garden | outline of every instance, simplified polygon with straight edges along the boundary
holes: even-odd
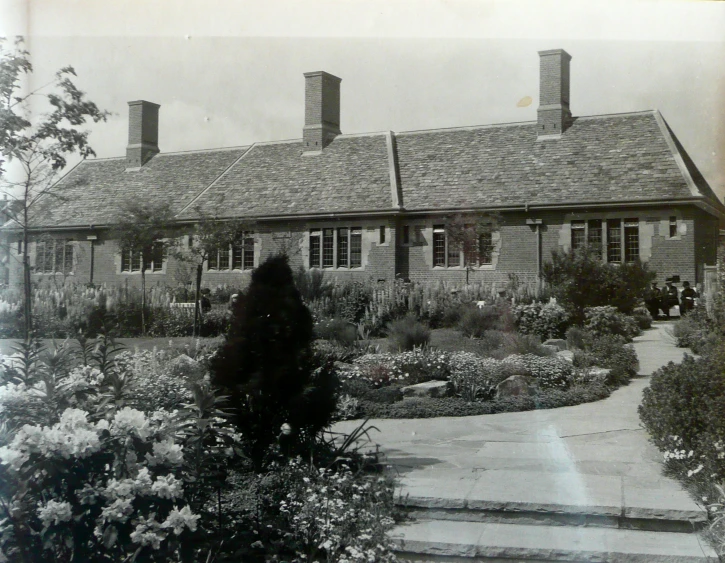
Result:
[[[34,289],[35,333],[0,362],[0,560],[19,561],[395,561],[386,533],[396,522],[393,481],[380,454],[358,451],[359,439],[373,430],[367,419],[460,416],[557,407],[601,400],[638,373],[637,357],[628,342],[652,323],[638,297],[648,285],[651,272],[589,265],[589,256],[570,254],[544,273],[559,284],[538,295],[512,277],[506,286],[352,282],[332,282],[319,270],[292,272],[284,256],[273,257],[256,269],[250,285],[230,307],[228,287],[211,290],[216,321],[201,323],[216,337],[173,343],[194,318],[168,306],[177,296],[169,288],[153,287],[145,300],[148,332],[171,338],[167,345],[146,349],[119,346],[116,337],[137,335],[140,326],[132,319],[142,300],[129,288],[66,286]],[[578,294],[579,283],[566,283],[563,266],[574,280],[584,266],[600,278],[585,299]],[[358,428],[349,436],[331,433],[332,422],[359,418]],[[22,321],[12,295],[5,295],[1,314],[10,322]],[[39,337],[67,337],[45,346]],[[178,324],[155,321],[178,315]],[[620,296],[616,306],[607,304],[613,294]]]

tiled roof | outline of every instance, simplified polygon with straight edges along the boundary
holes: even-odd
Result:
[[[403,133],[396,135],[403,203],[406,210],[417,210],[516,205],[558,204],[689,198],[698,195],[714,197],[709,187],[693,194],[668,144],[668,128],[657,111],[641,113],[579,118],[557,140],[537,140],[536,123]]]
[[[112,223],[120,203],[129,198],[171,202],[179,220],[194,220],[200,207],[208,217],[261,217],[385,211],[401,208],[411,211],[462,209],[502,206],[575,204],[704,198],[721,210],[725,209],[657,111],[639,113],[577,118],[558,140],[537,140],[536,123],[527,123],[414,132],[339,136],[319,154],[303,155],[301,141],[269,143],[230,149],[156,155],[138,171],[125,171],[125,158],[84,161],[58,183],[57,191],[63,198],[44,197],[36,208],[36,225],[48,227],[102,225]],[[392,160],[398,164],[398,174],[391,174]]]
[[[199,207],[212,216],[264,217],[291,214],[307,214],[383,210],[392,209],[392,200],[386,134],[372,134],[356,136],[339,136],[319,154],[304,155],[300,141],[254,145],[246,155],[180,215],[180,220],[196,217],[195,209]]]
[[[137,171],[126,171],[126,158],[90,160],[83,161],[60,180],[50,193],[58,195],[43,196],[34,209],[35,225],[48,227],[102,225],[112,223],[117,215],[119,204],[127,200],[141,199],[152,204],[163,202],[171,203],[173,212],[179,212],[198,194],[208,186],[245,152],[246,147],[222,150],[158,154]]]

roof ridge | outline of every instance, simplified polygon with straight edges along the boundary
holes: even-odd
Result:
[[[511,127],[535,124],[536,121],[525,121],[520,122],[512,122],[493,124],[485,124],[469,126],[443,127],[443,128],[411,130],[398,132],[394,132],[395,136],[411,134],[430,133],[445,131],[462,131],[504,127]]]

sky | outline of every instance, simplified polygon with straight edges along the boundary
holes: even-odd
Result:
[[[127,142],[127,101],[144,99],[161,104],[159,142],[162,153],[243,145],[258,142],[301,138],[304,118],[304,72],[324,70],[341,78],[341,132],[402,131],[536,120],[538,101],[538,50],[564,48],[571,56],[571,111],[577,116],[659,109],[719,197],[725,195],[725,2],[645,0],[576,2],[543,0],[332,0],[207,0],[103,0],[0,0],[0,35],[23,34],[35,68],[30,88],[46,84],[58,68],[71,64],[79,75],[75,83],[100,107],[113,113],[107,123],[90,126],[90,142],[99,157],[124,156]]]

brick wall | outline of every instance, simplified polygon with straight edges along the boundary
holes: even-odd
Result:
[[[538,111],[538,129],[539,135],[549,135],[560,134],[566,127],[571,116],[569,108],[570,96],[570,56],[564,50],[540,51],[540,105]]]
[[[321,150],[339,133],[340,119],[340,79],[325,72],[305,73],[305,126],[303,132],[303,142],[306,150]]]
[[[142,100],[129,102],[129,132],[127,152],[127,167],[136,168],[142,166],[155,154],[159,152],[158,143],[159,105]]]

